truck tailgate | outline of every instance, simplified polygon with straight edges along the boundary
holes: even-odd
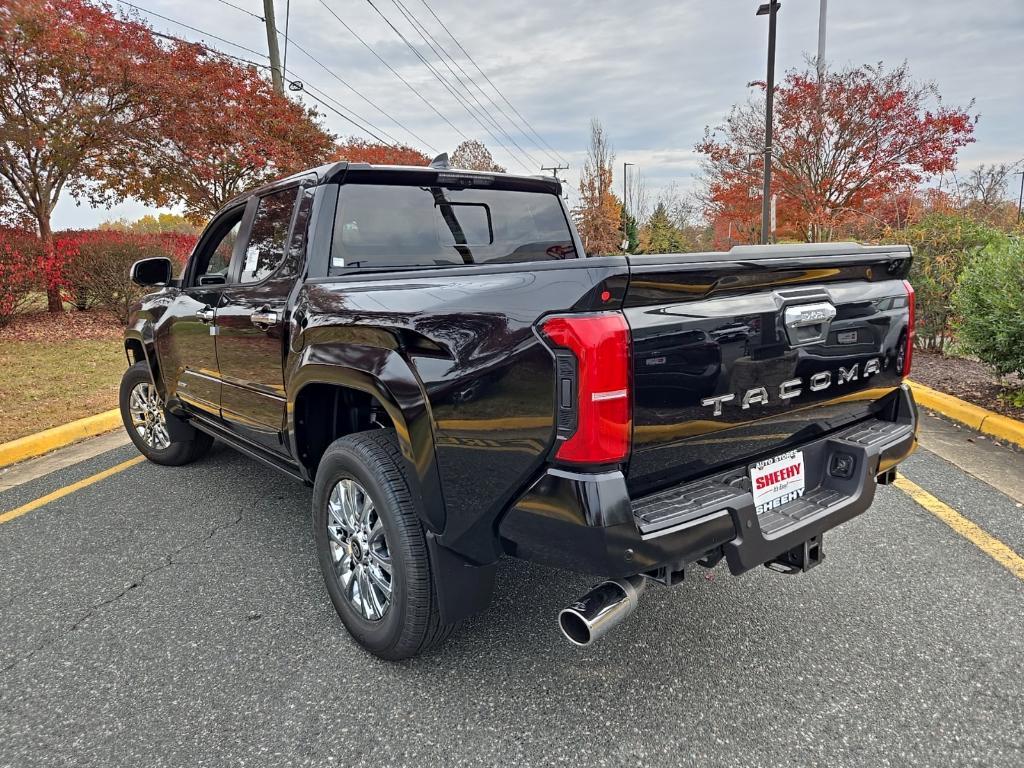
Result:
[[[817,246],[738,247],[727,253],[631,257],[631,275],[622,306],[632,335],[633,407],[633,448],[626,473],[631,495],[640,496],[719,470],[767,458],[878,412],[881,400],[900,384],[904,369],[911,314],[906,278],[911,256],[907,247],[866,247],[846,243]]]

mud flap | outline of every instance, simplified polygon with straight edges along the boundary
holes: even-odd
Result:
[[[427,532],[427,541],[431,567],[431,572],[439,602],[439,610],[442,623],[448,624],[457,622],[483,611],[489,604],[493,593],[496,564],[476,565],[438,543],[434,534]]]

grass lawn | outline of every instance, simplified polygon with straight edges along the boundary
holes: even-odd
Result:
[[[117,394],[120,378],[127,366],[122,347],[117,341],[101,340],[68,340],[55,343],[3,340],[0,344],[0,443],[117,407]]]
[[[41,312],[28,313],[0,332],[0,443],[117,407],[118,384],[127,364],[123,351],[120,328],[109,319],[93,312],[75,312],[56,315]]]

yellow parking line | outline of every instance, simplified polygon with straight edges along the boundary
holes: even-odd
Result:
[[[140,463],[145,460],[145,456],[137,456],[86,478],[52,492],[11,510],[0,514],[0,524],[8,522],[52,502],[98,482]]]
[[[1024,580],[1024,558],[1002,542],[904,476],[899,476],[895,482],[895,486],[906,493],[921,506],[936,516],[956,532],[968,540],[1020,579]]]

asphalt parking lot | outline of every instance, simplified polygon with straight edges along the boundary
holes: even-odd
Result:
[[[556,612],[590,585],[588,578],[512,561],[502,563],[494,603],[435,653],[400,665],[377,661],[350,641],[328,600],[316,563],[309,520],[310,491],[225,448],[217,447],[206,460],[177,470],[139,462],[0,524],[0,766],[551,765],[1024,766],[1024,580],[898,488],[882,487],[872,510],[825,537],[826,563],[806,575],[790,578],[761,569],[736,579],[723,568],[692,572],[678,588],[651,587],[635,617],[587,650],[570,647],[557,632]],[[1018,501],[923,448],[904,466],[904,475],[1016,553],[1024,553],[1024,510]],[[0,513],[21,507],[133,458],[135,449],[124,445],[0,492]],[[1008,454],[1005,472],[1010,484],[1024,476],[1024,454]]]

